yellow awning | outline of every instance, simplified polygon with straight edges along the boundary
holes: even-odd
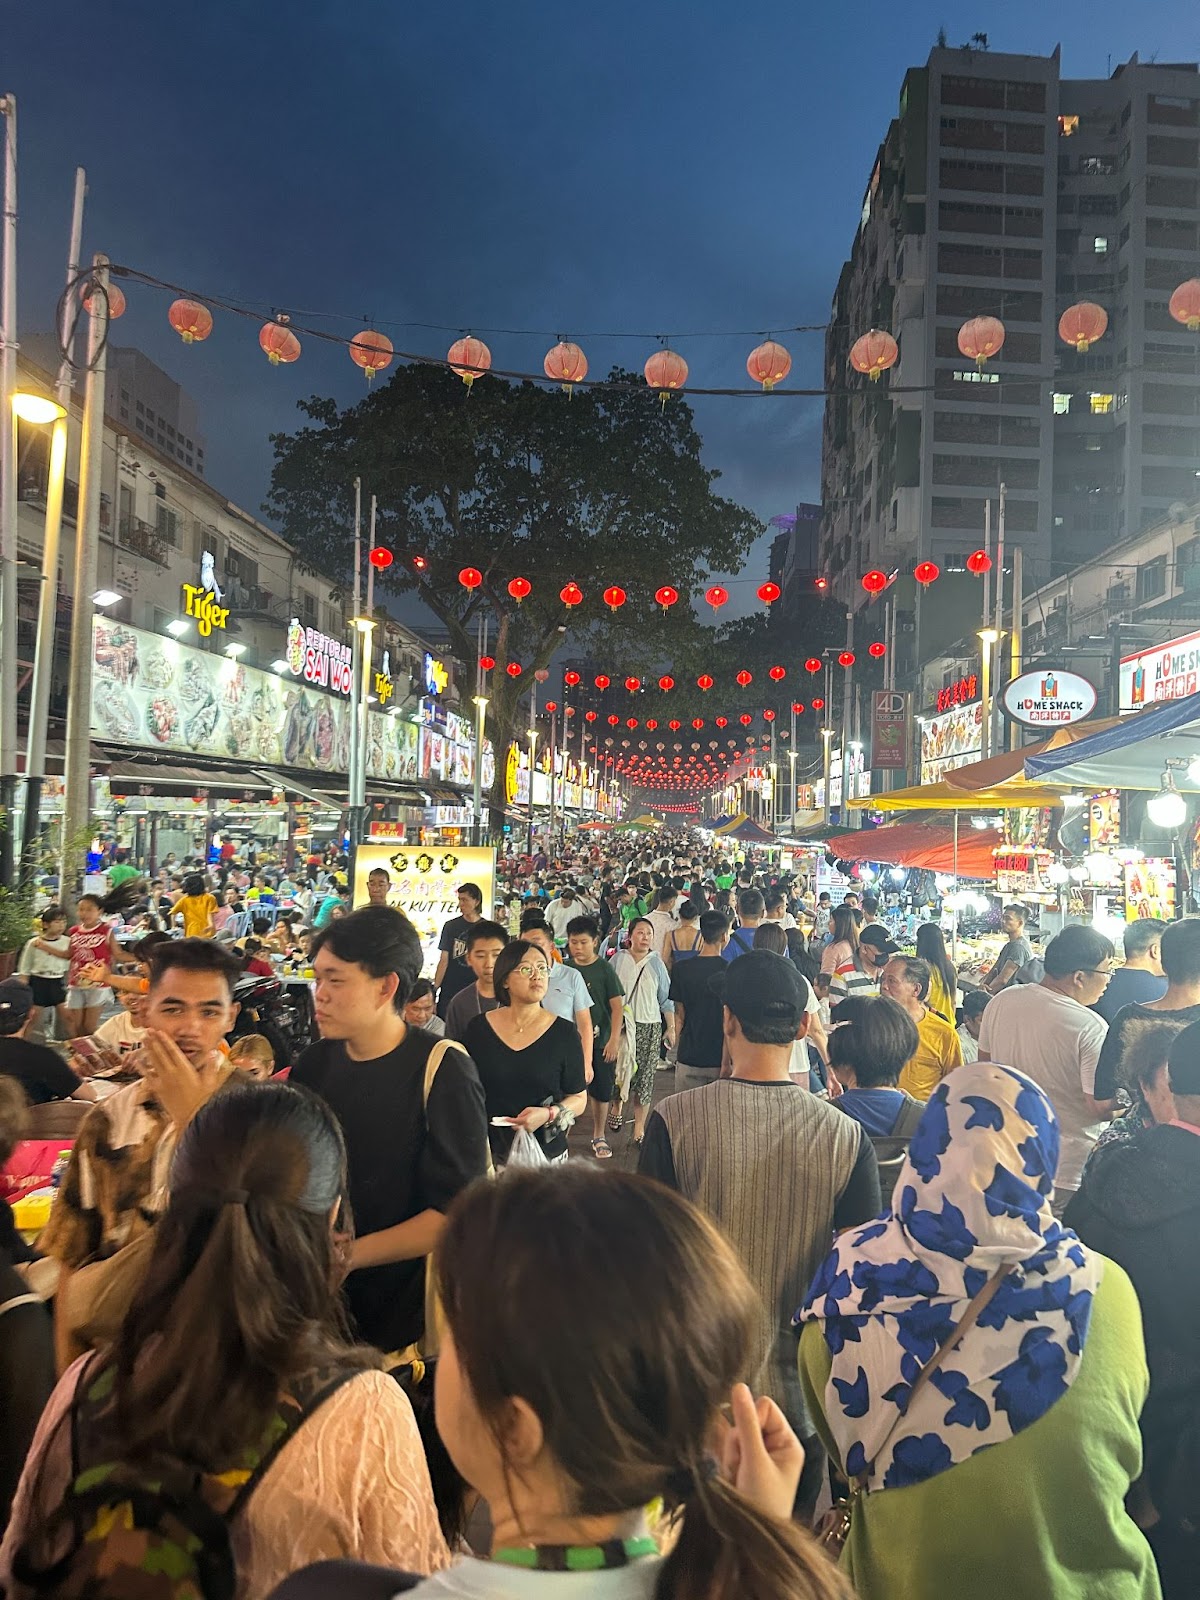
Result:
[[[848,801],[850,808],[885,811],[934,810],[977,812],[1017,808],[1038,808],[1062,805],[1064,790],[1013,778],[1010,782],[979,790],[962,789],[947,781],[883,793]]]

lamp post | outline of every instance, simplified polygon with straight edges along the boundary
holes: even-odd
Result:
[[[0,881],[9,886],[13,882],[12,823],[16,790],[17,701],[16,690],[17,642],[17,562],[16,557],[17,483],[16,416],[11,402],[16,389],[17,308],[17,103],[13,95],[0,99],[0,112],[4,119],[3,256],[0,280],[0,686],[0,808],[4,813],[0,842]]]
[[[982,702],[981,755],[984,760],[990,756],[992,703],[991,687],[992,677],[992,647],[998,644],[1000,635],[996,629],[988,627],[977,632],[981,643],[982,669]]]
[[[830,785],[831,781],[831,744],[834,737],[834,728],[828,725],[821,728],[823,743],[823,820],[826,827],[830,825],[831,811]]]
[[[529,750],[529,769],[530,775],[527,838],[527,852],[531,857],[533,853],[534,825],[534,815],[533,796],[537,730],[532,721],[532,716],[536,714],[536,689],[531,707],[531,724],[528,730]]]
[[[476,738],[474,784],[475,845],[482,845],[484,837],[482,798],[482,772],[485,722],[488,697],[480,693],[473,696],[476,709]]]

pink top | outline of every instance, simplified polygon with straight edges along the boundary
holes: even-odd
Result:
[[[409,1401],[392,1378],[380,1371],[366,1371],[345,1383],[306,1421],[278,1454],[230,1530],[237,1569],[237,1600],[261,1600],[290,1574],[318,1560],[348,1558],[427,1575],[448,1565],[451,1557],[440,1530],[423,1448]],[[41,1418],[15,1495],[11,1519],[0,1550],[0,1584],[11,1600],[29,1600],[31,1592],[12,1581],[12,1552],[35,1516],[34,1485],[45,1455],[45,1478],[37,1504],[52,1508],[64,1493],[70,1470],[70,1428],[58,1427],[74,1395],[82,1364],[91,1354],[72,1364],[58,1383]]]
[[[102,922],[89,929],[77,924],[69,930],[70,946],[70,962],[68,982],[73,985],[78,983],[80,969],[99,962],[107,966],[111,964],[111,929],[107,923]]]

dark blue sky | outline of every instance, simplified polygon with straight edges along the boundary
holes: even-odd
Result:
[[[25,330],[49,327],[62,281],[73,167],[89,169],[86,246],[168,280],[292,311],[301,323],[326,310],[368,320],[574,332],[618,329],[671,335],[698,383],[743,384],[750,338],[681,337],[702,330],[768,329],[822,321],[851,239],[873,157],[894,111],[905,67],[924,61],[941,24],[953,45],[984,28],[993,49],[1047,53],[1060,41],[1066,75],[1101,76],[1133,52],[1175,61],[1200,55],[1200,13],[1176,0],[1063,0],[967,6],[956,0],[821,6],[792,0],[608,0],[585,7],[576,0],[215,0],[191,8],[149,0],[4,0],[1,88],[19,95],[21,150],[20,313]],[[209,441],[209,480],[248,510],[259,511],[269,477],[268,431],[296,427],[295,398],[317,392],[355,399],[363,382],[343,352],[309,341],[297,366],[272,370],[258,350],[253,324],[223,316],[207,345],[186,350],[165,324],[167,295],[135,289],[118,339],[139,345],[195,394]],[[721,469],[723,491],[768,518],[818,494],[821,401],[712,399],[695,403],[708,463]],[[487,334],[497,366],[538,370],[549,340]],[[593,375],[618,360],[640,369],[653,340],[586,339]],[[820,383],[821,337],[789,336],[796,383]],[[397,344],[442,356],[454,334],[387,328]],[[746,577],[766,576],[761,552]]]

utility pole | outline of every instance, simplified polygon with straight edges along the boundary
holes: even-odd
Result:
[[[16,391],[17,305],[17,102],[10,94],[0,101],[0,113],[4,119],[3,252],[0,268],[0,496],[0,883],[9,888],[14,882],[13,836],[17,779],[17,647],[18,613],[16,546],[17,531],[16,418],[12,401]]]
[[[70,405],[74,381],[73,367],[75,319],[79,302],[74,291],[78,276],[86,182],[85,170],[77,167],[67,262],[67,292],[63,298],[59,335],[62,354],[54,395],[64,414],[53,422],[44,534],[43,577],[39,600],[34,666],[27,733],[26,776],[23,837],[24,877],[33,871],[46,759],[46,742],[52,681],[58,595],[58,575]]]
[[[109,322],[109,259],[98,253],[93,258],[89,306],[88,357],[83,412],[69,660],[69,683],[64,774],[64,807],[61,849],[60,897],[69,905],[81,887],[92,820],[90,786],[90,735],[93,665],[93,615],[91,598],[96,588],[104,414],[104,393]]]

